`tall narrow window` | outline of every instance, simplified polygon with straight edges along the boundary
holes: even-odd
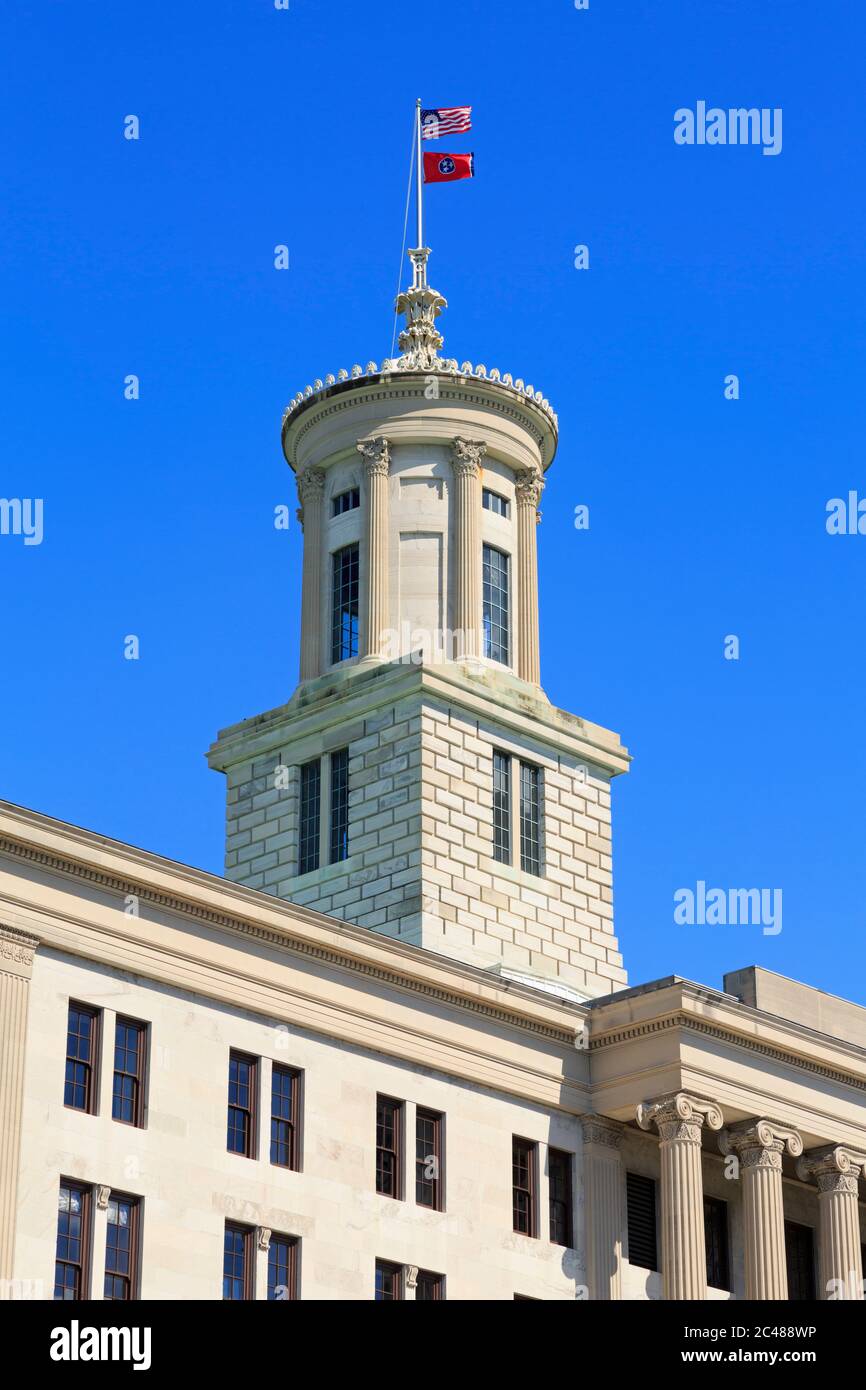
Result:
[[[483,608],[482,612],[484,656],[506,665],[509,663],[509,557],[494,547],[484,544],[482,570]]]
[[[801,1224],[785,1221],[784,1227],[785,1250],[789,1301],[815,1301],[814,1240],[813,1228]]]
[[[511,863],[511,759],[509,755],[498,750],[493,751],[493,811],[494,857],[498,862]]]
[[[375,1301],[400,1301],[403,1297],[403,1271],[401,1266],[383,1261],[377,1261],[375,1268]]]
[[[329,856],[331,864],[342,861],[348,857],[348,776],[349,750],[345,747],[330,754],[330,814],[329,837]]]
[[[572,1166],[571,1155],[551,1148],[548,1153],[550,1236],[551,1243],[571,1248],[574,1244],[572,1209]]]
[[[268,1276],[267,1299],[271,1301],[289,1301],[297,1299],[297,1258],[298,1238],[271,1233],[268,1251]]]
[[[251,1158],[255,1157],[255,1123],[257,1072],[257,1062],[255,1058],[233,1051],[230,1055],[228,1097],[227,1148],[229,1152]]]
[[[90,1237],[90,1188],[61,1180],[59,1195],[55,1271],[54,1300],[61,1301],[86,1299],[88,1295],[88,1276]]]
[[[443,1301],[445,1297],[445,1279],[443,1275],[420,1269],[417,1276],[416,1291],[416,1300],[423,1301]]]
[[[224,1237],[223,1300],[236,1301],[253,1299],[253,1262],[254,1258],[253,1243],[253,1228],[226,1222]]]
[[[334,552],[332,559],[332,625],[331,662],[337,663],[357,655],[359,640],[359,548],[356,543]]]
[[[512,1144],[513,1222],[514,1231],[533,1237],[537,1235],[536,1186],[535,1178],[536,1170],[536,1144],[514,1136]]]
[[[321,782],[320,761],[316,759],[300,767],[300,802],[298,870],[299,876],[319,868],[320,844],[320,814]]]
[[[131,1301],[137,1298],[139,1202],[137,1198],[111,1193],[108,1205],[104,1285],[104,1299],[117,1301]]]
[[[536,875],[541,875],[541,770],[536,766],[520,762],[520,845],[521,869],[525,872]]]
[[[704,1197],[704,1217],[707,1275],[707,1283],[709,1287],[725,1290],[730,1290],[727,1202],[719,1199]]]
[[[656,1219],[656,1185],[654,1179],[630,1172],[626,1174],[627,1197],[627,1222],[629,1251],[628,1258],[631,1265],[654,1271],[658,1269]]]
[[[143,1126],[144,1072],[146,1033],[146,1025],[134,1020],[118,1017],[116,1021],[115,1038],[112,1113],[113,1119],[139,1127]]]
[[[96,1114],[96,1072],[99,1016],[98,1011],[87,1006],[70,1001],[68,1015],[64,1100],[65,1106],[92,1114]]]
[[[416,1203],[437,1211],[442,1210],[443,1175],[442,1136],[442,1115],[419,1107],[416,1111]]]
[[[402,1199],[401,1164],[403,1111],[402,1102],[383,1096],[378,1096],[376,1122],[376,1192],[397,1199]]]
[[[272,1069],[270,1159],[272,1164],[296,1170],[298,1166],[298,1146],[297,1142],[300,1078],[296,1071],[275,1064]]]

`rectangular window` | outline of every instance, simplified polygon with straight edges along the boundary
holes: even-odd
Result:
[[[437,1211],[442,1211],[443,1173],[442,1138],[443,1118],[441,1114],[424,1109],[417,1108],[416,1116],[416,1203]]]
[[[505,665],[509,664],[509,556],[493,547],[484,544],[482,569],[483,609],[482,613],[484,656]]]
[[[116,1020],[112,1106],[113,1119],[138,1127],[143,1126],[144,1094],[144,1073],[147,1026],[140,1022],[118,1016]]]
[[[541,768],[522,762],[520,766],[520,844],[521,870],[534,875],[541,875]]]
[[[228,1098],[227,1150],[249,1158],[255,1158],[255,1123],[257,1078],[258,1064],[255,1058],[233,1051],[230,1055]]]
[[[359,640],[359,545],[353,544],[334,552],[332,559],[332,628],[331,663],[337,663],[357,655]]]
[[[494,857],[498,862],[510,864],[511,860],[511,759],[509,755],[498,750],[493,751],[493,811]]]
[[[54,1300],[59,1301],[87,1299],[89,1293],[90,1215],[90,1188],[61,1179],[59,1194],[55,1273]]]
[[[356,487],[347,490],[335,496],[332,500],[332,517],[336,517],[346,512],[359,508],[360,504],[360,489]]]
[[[254,1295],[254,1259],[253,1228],[227,1222],[225,1226],[224,1243],[223,1288],[223,1300],[234,1301],[251,1300]]]
[[[631,1265],[654,1271],[658,1269],[656,1222],[656,1185],[654,1179],[630,1172],[626,1174],[627,1196],[627,1219],[629,1250],[628,1258]]]
[[[345,748],[331,753],[330,758],[330,802],[329,857],[331,863],[340,862],[348,858],[348,779],[349,749]]]
[[[536,1185],[536,1144],[514,1136],[512,1144],[513,1222],[514,1231],[533,1237],[537,1236]]]
[[[728,1210],[726,1201],[709,1197],[704,1197],[704,1216],[707,1274],[707,1283],[709,1287],[725,1290],[730,1290],[728,1231]]]
[[[318,869],[320,856],[320,815],[321,783],[320,760],[316,759],[300,767],[299,849],[298,860],[298,874],[301,875]]]
[[[403,1109],[402,1102],[383,1096],[377,1096],[376,1135],[376,1192],[397,1199],[402,1199],[401,1166]]]
[[[789,1301],[814,1301],[816,1296],[815,1287],[814,1254],[814,1236],[812,1228],[797,1223],[786,1221],[784,1225],[785,1247]]]
[[[269,1301],[291,1301],[298,1299],[297,1282],[297,1272],[298,1238],[280,1235],[271,1233],[268,1252],[268,1278],[267,1297]]]
[[[139,1199],[111,1192],[109,1199],[106,1244],[104,1286],[104,1299],[116,1301],[132,1301],[137,1298],[139,1205]]]
[[[64,1098],[65,1106],[95,1115],[97,1098],[96,1071],[98,1053],[99,1012],[91,1007],[70,1001],[68,1015]]]
[[[403,1297],[403,1274],[402,1267],[385,1261],[377,1261],[375,1268],[375,1301],[400,1301]]]
[[[416,1293],[416,1300],[427,1301],[443,1301],[445,1297],[445,1279],[443,1275],[420,1269],[417,1276]]]
[[[482,491],[482,507],[502,517],[508,519],[510,512],[510,505],[508,500],[492,490],[484,488]]]
[[[298,1170],[298,1125],[300,1077],[296,1071],[275,1064],[272,1069],[270,1159],[272,1164],[294,1170]]]
[[[570,1154],[550,1148],[548,1153],[550,1234],[551,1243],[570,1248],[574,1247],[572,1208],[572,1162]]]

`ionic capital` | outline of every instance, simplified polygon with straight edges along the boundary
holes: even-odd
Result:
[[[323,494],[325,478],[324,470],[316,468],[306,468],[297,478],[296,483],[299,498],[303,507],[310,502],[321,500]]]
[[[683,1092],[663,1096],[654,1101],[639,1104],[636,1111],[636,1117],[641,1129],[648,1130],[655,1126],[663,1142],[681,1141],[700,1144],[702,1126],[706,1123],[711,1130],[721,1130],[724,1121],[720,1107],[712,1101]]]
[[[386,438],[379,437],[371,439],[358,441],[356,448],[364,460],[365,471],[368,477],[387,477],[390,469],[390,443]]]
[[[803,1151],[803,1140],[796,1130],[762,1118],[757,1120],[749,1120],[727,1127],[719,1136],[719,1148],[724,1155],[734,1153],[745,1167],[781,1169],[783,1153],[787,1152],[791,1157],[799,1157]]]
[[[457,436],[452,442],[451,449],[452,464],[455,476],[463,476],[476,477],[480,474],[481,461],[487,452],[487,445],[482,441],[472,441]]]
[[[516,474],[515,483],[515,490],[518,506],[524,506],[537,510],[545,483],[541,470],[529,469],[520,471]]]
[[[803,1181],[815,1180],[820,1192],[836,1192],[857,1194],[859,1180],[866,1163],[866,1154],[841,1146],[829,1146],[809,1151],[799,1158],[797,1164],[797,1175]]]

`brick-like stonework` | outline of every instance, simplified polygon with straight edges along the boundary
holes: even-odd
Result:
[[[228,790],[226,875],[229,879],[472,964],[540,975],[593,997],[627,982],[613,930],[611,854],[610,772],[556,749],[548,741],[515,734],[505,722],[477,717],[458,700],[434,700],[421,689],[390,706],[310,734],[310,709],[285,710],[276,751],[227,767]],[[543,872],[539,877],[493,859],[492,758],[494,747],[540,766],[543,779]],[[322,754],[323,811],[327,819],[328,752],[349,747],[349,859],[306,874],[297,875],[299,764]],[[517,763],[511,793],[518,797]]]

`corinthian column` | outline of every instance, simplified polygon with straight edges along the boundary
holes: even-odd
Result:
[[[0,1280],[11,1280],[13,1276],[14,1245],[21,1133],[27,1011],[33,960],[38,938],[16,928],[0,925]]]
[[[719,1141],[722,1154],[735,1154],[739,1160],[743,1187],[743,1203],[745,1234],[745,1297],[751,1300],[786,1300],[788,1294],[785,1252],[782,1183],[782,1156],[785,1151],[796,1157],[803,1152],[802,1138],[793,1130],[761,1119],[747,1121],[724,1130]]]
[[[300,681],[311,679],[321,674],[322,631],[321,627],[322,549],[322,504],[325,475],[322,469],[308,468],[297,478],[298,497],[301,503],[300,517],[304,534],[302,581],[302,601]]]
[[[536,685],[540,682],[537,540],[536,528],[540,517],[538,507],[544,482],[541,471],[525,470],[516,475],[517,522],[518,604],[518,649],[517,672],[521,678]]]
[[[388,544],[389,540],[389,486],[390,450],[389,441],[383,438],[359,441],[357,448],[363,458],[367,483],[365,524],[367,576],[365,618],[361,632],[361,656],[380,657],[385,630],[388,626],[389,604]]]
[[[809,1152],[798,1160],[797,1174],[803,1181],[816,1180],[818,1188],[820,1251],[820,1297],[829,1300],[864,1300],[858,1197],[858,1182],[866,1159],[866,1155],[835,1147]]]
[[[601,1117],[587,1116],[582,1119],[584,1184],[586,1223],[587,1270],[590,1299],[619,1301],[622,1297],[621,1278],[623,1209],[623,1175],[621,1158],[622,1124]]]
[[[454,625],[457,638],[457,655],[471,657],[480,654],[479,630],[481,618],[481,490],[480,483],[481,459],[486,453],[486,443],[455,438],[452,444],[452,462],[455,496],[455,582]]]
[[[637,1121],[645,1131],[655,1126],[660,1137],[662,1254],[663,1297],[669,1300],[704,1299],[706,1294],[706,1257],[701,1158],[701,1134],[704,1123],[714,1130],[722,1129],[723,1118],[719,1107],[707,1100],[682,1093],[677,1093],[637,1107]]]

